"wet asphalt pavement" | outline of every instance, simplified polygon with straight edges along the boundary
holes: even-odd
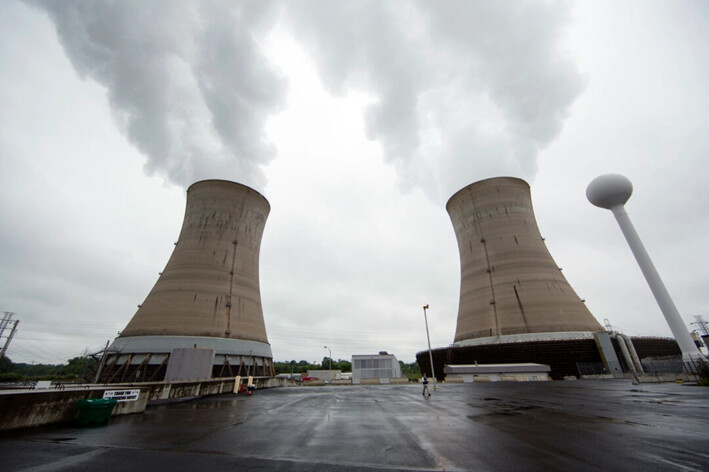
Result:
[[[143,414],[112,418],[106,427],[80,428],[71,425],[51,426],[4,433],[0,438],[0,471],[180,471],[273,470],[284,471],[451,470],[498,471],[709,471],[709,388],[676,384],[645,384],[634,386],[628,380],[563,382],[442,384],[431,398],[423,399],[420,385],[299,387],[257,391],[253,396],[220,395],[189,402],[151,407]]]

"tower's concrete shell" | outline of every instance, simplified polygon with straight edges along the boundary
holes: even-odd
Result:
[[[236,370],[272,374],[272,355],[266,332],[262,310],[259,281],[259,264],[260,244],[270,206],[267,200],[255,190],[237,183],[220,180],[205,180],[188,187],[186,210],[182,228],[171,257],[153,288],[126,327],[109,348],[102,376],[104,382],[134,380],[134,376],[143,380],[160,380],[160,371],[166,364],[173,349],[194,347],[214,349],[215,355],[213,375],[236,375]]]
[[[537,225],[532,206],[529,185],[523,180],[507,176],[480,181],[463,188],[451,197],[446,206],[456,234],[460,254],[461,270],[460,302],[454,341],[458,345],[496,343],[502,338],[519,341],[547,340],[591,337],[590,333],[602,331],[602,328],[568,283],[548,251]]]

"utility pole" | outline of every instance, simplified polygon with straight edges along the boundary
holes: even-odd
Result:
[[[15,320],[11,331],[7,338],[0,354],[0,359],[4,357],[8,347],[13,337],[16,332],[19,321],[20,320]]]
[[[109,346],[110,340],[108,340],[104,349],[103,352],[99,366],[96,375],[94,382],[96,384],[99,382],[100,376],[105,365],[107,350]]]

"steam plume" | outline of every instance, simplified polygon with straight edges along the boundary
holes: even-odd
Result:
[[[530,179],[535,174],[537,153],[558,136],[570,105],[581,91],[581,80],[575,65],[558,52],[560,37],[567,15],[565,2],[378,1],[334,2],[321,0],[232,2],[82,1],[60,2],[33,0],[50,14],[67,54],[78,73],[106,86],[113,111],[128,138],[147,156],[146,170],[184,185],[201,178],[226,177],[259,187],[265,183],[262,168],[276,153],[264,134],[264,124],[283,104],[286,82],[261,51],[262,40],[277,22],[290,29],[310,54],[326,87],[334,94],[356,87],[376,97],[365,116],[368,137],[381,143],[386,159],[396,167],[405,186],[424,185],[436,197],[443,197],[474,180],[504,173]]]

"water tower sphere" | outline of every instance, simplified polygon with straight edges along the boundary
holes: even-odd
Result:
[[[624,176],[617,174],[606,174],[598,177],[591,181],[586,190],[586,195],[589,201],[594,205],[603,208],[608,209],[625,204],[632,194],[633,188],[632,183]]]

